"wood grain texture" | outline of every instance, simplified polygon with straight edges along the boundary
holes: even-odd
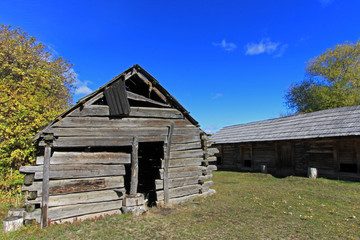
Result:
[[[121,152],[65,152],[55,151],[51,157],[50,163],[55,165],[60,164],[130,164],[130,154]],[[44,159],[42,156],[38,156],[35,164],[39,165],[43,164]]]

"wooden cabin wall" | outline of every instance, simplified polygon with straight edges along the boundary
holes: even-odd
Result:
[[[163,150],[165,154],[170,123],[174,122],[174,129],[170,149],[170,155],[168,176],[169,180],[169,197],[170,203],[179,203],[200,196],[205,196],[214,192],[210,188],[213,184],[211,180],[213,170],[216,170],[214,153],[218,152],[216,148],[212,148],[206,137],[199,128],[190,123],[179,110],[172,108],[148,106],[131,106],[130,116],[122,117],[110,117],[108,105],[89,105],[85,104],[51,126],[44,134],[54,134],[56,139],[52,144],[53,153],[50,162],[50,191],[48,217],[53,221],[70,221],[107,214],[119,213],[126,190],[124,185],[125,168],[130,162],[131,147],[127,151],[127,147],[132,145],[134,135],[138,136],[140,144],[144,142],[164,142]],[[25,218],[40,221],[40,214],[42,190],[42,170],[43,156],[39,156],[35,166],[20,168],[21,172],[28,174],[27,178],[35,177],[23,186],[22,190],[27,192],[26,204],[28,209]],[[164,159],[158,167],[158,175],[155,182],[157,201],[161,202],[164,198]],[[40,150],[45,144],[42,140],[39,145]]]
[[[281,153],[281,146],[287,147],[291,153],[290,162],[287,170],[284,174],[302,176],[307,176],[307,172],[309,167],[317,168],[319,177],[324,177],[336,179],[353,180],[360,181],[360,141],[359,137],[339,137],[337,138],[325,138],[287,141],[262,142],[226,144],[216,145],[220,153],[216,155],[221,158],[221,163],[218,167],[225,170],[250,171],[260,171],[260,166],[265,165],[270,173],[277,175],[280,169],[279,160]],[[241,161],[241,148],[250,144],[252,151],[252,165],[251,169],[244,167]]]

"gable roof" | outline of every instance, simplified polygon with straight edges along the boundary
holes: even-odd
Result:
[[[212,139],[215,144],[234,143],[247,142],[268,141],[315,138],[346,136],[360,136],[360,105],[352,106],[325,110],[303,114],[299,114],[287,117],[249,123],[226,127],[220,130],[212,136]]]
[[[147,80],[151,82],[152,86],[158,90],[166,99],[167,102],[173,107],[180,111],[185,117],[187,119],[193,124],[198,127],[200,127],[198,123],[195,119],[191,117],[189,113],[165,88],[163,88],[157,80],[141,67],[137,64],[120,74],[115,77],[107,83],[88,95],[78,100],[76,104],[62,113],[55,117],[53,121],[42,130],[33,137],[31,141],[37,141],[42,134],[55,123],[59,121],[74,110],[82,106],[87,102],[98,94],[105,91],[108,87],[119,80],[126,80],[130,79],[137,74],[137,76],[143,77]]]

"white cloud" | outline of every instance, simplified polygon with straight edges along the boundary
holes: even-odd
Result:
[[[87,95],[93,92],[93,90],[91,90],[87,85],[91,82],[87,81],[80,81],[78,78],[75,83],[76,88],[75,93],[75,95]]]
[[[220,129],[216,126],[209,126],[203,129],[202,130],[208,134],[213,134],[219,130]]]
[[[284,54],[285,50],[288,48],[288,44],[283,44],[279,49],[279,51],[275,54],[277,55],[274,55],[275,58],[280,57]]]
[[[253,43],[253,42],[246,44],[245,49],[246,50],[245,55],[257,55],[265,53],[270,54],[268,55],[274,54],[274,57],[279,57],[283,55],[285,51],[288,46],[287,44],[282,44],[279,42],[273,42],[268,38],[264,38],[258,43]]]
[[[219,43],[213,43],[214,46],[218,46],[223,48],[226,51],[232,51],[236,49],[237,47],[237,45],[233,43],[229,42],[226,42],[225,38],[224,40],[223,40]]]
[[[223,96],[223,94],[221,93],[217,93],[211,98],[213,99],[217,99]]]

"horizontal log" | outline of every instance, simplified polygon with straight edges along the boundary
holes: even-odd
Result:
[[[135,136],[133,135],[142,136],[167,136],[168,128],[167,126],[159,127],[146,127],[138,126],[136,127],[126,127],[118,128],[120,127],[104,128],[89,127],[77,128],[51,128],[45,131],[46,133],[50,133],[57,137],[63,137],[84,136],[103,137],[107,137],[118,136],[116,137],[125,136]],[[191,127],[185,127],[181,128],[179,127],[174,130],[173,135],[179,136],[196,135],[200,135],[200,129]]]
[[[78,164],[127,164],[131,163],[130,154],[121,152],[63,152],[55,151],[51,157],[50,164],[73,164],[77,163]],[[41,157],[37,157],[36,164],[39,165],[43,164],[44,160],[43,156],[39,156]]]
[[[130,107],[130,112],[129,116],[132,117],[145,117],[154,118],[177,119],[183,119],[184,117],[182,113],[176,109],[172,108],[160,108],[138,107]],[[72,117],[97,116],[110,116],[109,111],[109,107],[106,105],[89,105],[91,106],[86,106],[82,109],[78,108],[73,111],[68,115]]]
[[[202,194],[195,194],[181,197],[177,198],[173,198],[169,200],[169,203],[172,204],[179,204],[185,202],[191,201],[195,199],[196,198],[203,197],[207,197],[212,195],[216,193],[216,191],[212,189],[209,189],[209,191],[201,193]]]
[[[169,179],[169,186],[170,190],[172,188],[181,187],[183,186],[197,184],[199,180],[199,176],[194,176],[196,177],[187,177],[181,178]],[[156,179],[155,181],[156,189],[163,189],[163,180],[159,179]]]
[[[89,164],[85,164],[81,165],[54,165],[50,166],[50,179],[59,179],[82,178],[97,177],[104,176],[120,176],[125,175],[125,169],[123,165],[111,165]],[[43,178],[42,166],[31,166],[26,169],[32,168],[30,169],[35,171],[35,181]]]
[[[201,176],[199,178],[199,180],[203,181],[213,178],[213,175],[211,174],[203,176]]]
[[[200,192],[201,186],[202,185],[196,184],[192,185],[189,185],[176,188],[169,189],[169,198],[173,198],[180,197],[184,196],[189,195],[195,194]],[[157,196],[157,200],[163,200],[164,198],[164,194],[163,190],[161,190],[156,192]]]
[[[217,157],[213,156],[209,157],[208,158],[207,156],[206,161],[210,162],[214,162],[217,161]]]
[[[171,144],[171,150],[173,151],[188,150],[193,149],[197,149],[201,148],[201,144],[200,141],[198,141],[194,142],[181,144]],[[176,131],[176,128],[175,129]]]
[[[177,151],[171,151],[170,154],[170,159],[187,158],[194,158],[203,157],[204,151],[201,149],[195,149],[195,150]]]
[[[49,185],[49,195],[55,195],[71,193],[92,191],[110,189],[116,189],[124,187],[124,176],[115,176],[113,177],[87,178],[77,179],[55,180],[50,180]],[[22,185],[22,191],[37,191],[37,195],[40,196],[42,195],[42,181],[35,181],[32,185],[28,186]]]
[[[194,177],[201,176],[202,174],[202,167],[198,166],[191,166],[187,167],[183,167],[173,168],[169,168],[168,173],[169,180],[170,179],[177,178],[190,177]],[[163,169],[159,169],[161,179],[163,179],[164,174],[164,170]]]
[[[217,166],[215,165],[209,165],[208,167],[207,165],[207,170],[210,171],[216,171],[217,170]]]
[[[53,146],[58,148],[65,147],[93,147],[116,146],[132,146],[133,136],[126,136],[124,137],[60,137],[54,141]],[[184,135],[182,136],[173,136],[172,142],[177,143],[182,143],[191,142],[199,140],[199,136],[195,135]],[[166,136],[139,136],[139,142],[162,142],[166,143]],[[45,142],[40,140],[39,146],[45,146]]]
[[[89,203],[104,202],[123,199],[123,197],[125,193],[125,188],[121,188],[123,189],[111,190],[94,191],[88,192],[76,193],[61,195],[49,196],[48,205],[48,207],[52,207],[69,205],[85,203]],[[41,197],[37,197],[39,198],[27,202],[31,203],[41,203]]]
[[[122,214],[121,210],[117,209],[115,210],[105,211],[100,213],[96,213],[83,215],[69,218],[57,220],[52,222],[53,223],[57,224],[68,223],[73,223],[77,221],[82,221],[91,219],[95,219],[113,215],[118,215]]]
[[[160,127],[169,126],[171,121],[174,121],[175,128],[180,127],[180,128],[185,127],[189,127],[196,128],[195,126],[185,119],[166,119],[132,118],[125,117],[123,118],[95,117],[66,117],[53,124],[52,128],[60,127],[65,128],[72,128],[81,127],[85,128],[90,127],[104,128],[115,127],[119,128],[126,127]]]
[[[200,166],[202,161],[202,158],[185,158],[181,159],[170,159],[169,164],[169,166],[170,168],[175,167],[195,166]],[[161,167],[164,168],[165,161],[163,159]]]
[[[65,206],[53,207],[48,208],[48,217],[51,221],[73,217],[84,215],[88,214],[97,213],[113,210],[117,210],[121,209],[122,205],[122,200],[115,200],[117,201],[102,202],[98,203],[78,204]],[[40,218],[41,210],[37,208],[34,212],[30,213],[26,213],[24,218],[27,220],[30,219],[36,219],[37,222],[40,222]]]
[[[218,152],[220,151],[216,148],[207,148],[207,153],[211,156],[212,155],[220,153]]]
[[[202,186],[202,192],[206,192],[211,188],[209,187],[213,186],[213,181],[206,181]]]

